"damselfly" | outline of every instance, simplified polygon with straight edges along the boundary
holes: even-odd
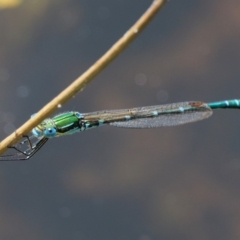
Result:
[[[198,101],[175,103],[163,105],[143,107],[129,109],[102,111],[87,113],[81,113],[73,111],[61,113],[52,118],[48,118],[34,128],[33,128],[31,136],[23,136],[24,140],[10,147],[6,154],[0,156],[0,161],[5,161],[26,160],[31,158],[48,140],[50,138],[67,135],[87,130],[96,127],[108,124],[109,125],[117,127],[130,128],[150,128],[170,126],[174,126],[201,120],[207,118],[212,115],[212,110],[218,108],[233,108],[240,109],[240,99],[230,100],[209,103],[205,103]]]

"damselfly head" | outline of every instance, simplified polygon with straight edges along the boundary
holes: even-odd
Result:
[[[51,138],[56,136],[56,128],[54,123],[52,119],[50,118],[48,118],[46,119],[34,128],[32,130],[32,134],[36,137],[40,137],[45,136],[43,137]]]
[[[49,138],[54,137],[55,137],[56,133],[57,132],[55,127],[50,127],[46,129],[45,129],[43,133],[45,137]]]

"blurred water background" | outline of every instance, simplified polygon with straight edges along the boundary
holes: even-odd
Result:
[[[29,162],[0,162],[0,239],[49,240],[176,240],[240,239],[240,160],[239,133],[240,112],[236,110],[219,110],[208,120],[177,127],[142,130],[124,129],[109,127],[98,128],[74,135],[51,140]],[[192,100],[211,101],[236,98],[240,98],[240,0],[184,1],[170,0],[141,35],[107,68],[79,94],[61,108],[59,112],[71,110],[89,112],[98,110],[126,108]],[[1,140],[24,122],[96,61],[139,17],[152,2],[144,0],[50,0],[14,0],[19,5],[9,8],[0,4],[0,127]]]

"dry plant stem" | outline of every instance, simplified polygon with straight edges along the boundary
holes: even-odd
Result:
[[[118,55],[124,50],[127,46],[143,29],[150,21],[155,15],[162,7],[167,0],[155,0],[147,10],[140,18],[110,49],[95,63],[84,73],[79,77],[56,97],[42,108],[34,117],[30,119],[20,127],[13,133],[3,140],[0,144],[0,155],[6,150],[7,146],[13,145],[15,143],[25,134],[29,132],[38,124],[42,121],[57,109],[58,104],[63,104],[75,95],[82,89],[101,71]]]

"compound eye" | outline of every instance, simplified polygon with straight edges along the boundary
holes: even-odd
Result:
[[[44,135],[47,137],[54,137],[56,134],[56,129],[54,127],[50,127],[44,130]]]
[[[36,137],[41,137],[43,134],[42,130],[41,132],[37,127],[32,129],[32,134]]]

